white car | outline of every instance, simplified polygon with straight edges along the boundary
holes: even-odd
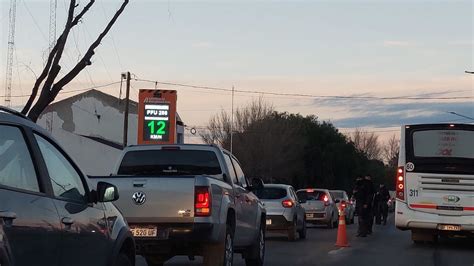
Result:
[[[354,222],[355,211],[355,207],[349,199],[348,195],[347,195],[346,191],[340,190],[331,190],[330,193],[335,200],[336,204],[338,208],[341,208],[341,205],[344,205],[345,214],[346,222],[349,224],[353,224]]]
[[[303,207],[306,211],[306,222],[316,224],[325,224],[329,228],[333,228],[337,227],[338,223],[338,210],[335,202],[328,189],[317,189],[309,188],[307,189],[298,190],[297,193],[298,198],[306,202],[302,204]]]

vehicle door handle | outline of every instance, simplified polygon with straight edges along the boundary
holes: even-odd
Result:
[[[73,224],[74,224],[74,220],[72,218],[68,217],[63,217],[61,221],[64,225],[69,226]]]
[[[16,213],[7,211],[0,211],[0,218],[4,219],[5,220],[13,220],[17,218],[17,217]]]

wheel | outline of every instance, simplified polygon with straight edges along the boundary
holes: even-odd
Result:
[[[334,227],[333,219],[333,215],[332,215],[330,220],[328,221],[327,226],[328,229],[333,229]]]
[[[148,266],[163,266],[166,259],[159,257],[145,257],[146,261]]]
[[[291,241],[296,241],[297,237],[297,218],[293,218],[293,223],[288,229],[288,240]]]
[[[248,257],[245,258],[246,264],[246,266],[263,266],[264,262],[265,254],[265,229],[264,225],[261,225],[259,231],[258,237],[256,242],[251,246],[247,252],[248,252]]]
[[[336,218],[333,222],[333,228],[337,228],[339,223],[339,220],[336,216]]]
[[[120,253],[116,261],[115,266],[132,266],[132,263],[130,259],[127,254],[123,253]]]
[[[299,234],[300,239],[306,239],[307,231],[306,221],[307,220],[303,219],[303,224],[302,229],[298,232]]]
[[[217,244],[209,245],[205,248],[204,255],[203,265],[208,266],[220,266],[218,265],[227,266],[233,266],[234,248],[233,235],[233,231],[230,225],[227,225],[226,230],[225,240],[221,243]]]

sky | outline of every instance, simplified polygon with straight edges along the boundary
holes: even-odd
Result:
[[[123,14],[97,50],[90,66],[65,88],[59,99],[74,95],[66,92],[89,88],[120,81],[120,72],[129,71],[139,79],[188,84],[243,90],[312,95],[395,97],[399,96],[430,97],[471,97],[457,100],[379,100],[276,96],[244,93],[235,93],[235,107],[242,106],[258,97],[262,97],[279,111],[318,116],[322,120],[331,121],[345,133],[360,128],[386,135],[397,133],[399,126],[406,123],[473,122],[467,119],[447,113],[451,111],[474,118],[474,75],[464,74],[464,70],[474,70],[474,1],[423,1],[419,0],[327,1],[157,1],[131,0]],[[29,95],[35,74],[40,73],[49,44],[49,0],[17,0],[15,47],[12,96]],[[195,89],[158,84],[158,88],[178,90],[178,110],[185,123],[191,127],[205,126],[211,116],[223,109],[230,110],[232,96],[227,92]],[[71,34],[62,63],[64,71],[70,69],[106,24],[122,2],[118,1],[98,1]],[[4,95],[8,25],[9,0],[0,0],[1,50],[0,95]],[[57,0],[57,33],[61,32],[64,26],[67,0]],[[136,98],[139,89],[156,87],[154,83],[132,80],[132,98]],[[116,84],[99,89],[119,97],[120,84]],[[13,105],[22,107],[27,97],[14,97]],[[86,4],[87,0],[79,0],[80,7]]]

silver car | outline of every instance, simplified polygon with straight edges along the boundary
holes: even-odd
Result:
[[[313,189],[311,188],[307,189],[297,190],[297,197],[306,202],[302,205],[306,211],[306,220],[308,223],[319,224],[325,224],[329,228],[333,228],[337,227],[338,223],[338,210],[335,202],[328,189]]]
[[[355,211],[355,207],[349,199],[348,195],[347,195],[346,191],[340,190],[331,190],[330,192],[331,196],[335,199],[336,205],[339,208],[341,208],[341,205],[344,205],[346,223],[349,224],[353,224],[354,222]]]
[[[293,187],[289,185],[275,184],[265,184],[263,189],[260,189],[254,192],[261,201],[263,202],[267,212],[266,221],[266,227],[267,231],[280,232],[287,234],[290,241],[295,241],[298,235],[302,239],[306,239],[306,230],[305,211],[301,204],[303,203],[298,198]]]

